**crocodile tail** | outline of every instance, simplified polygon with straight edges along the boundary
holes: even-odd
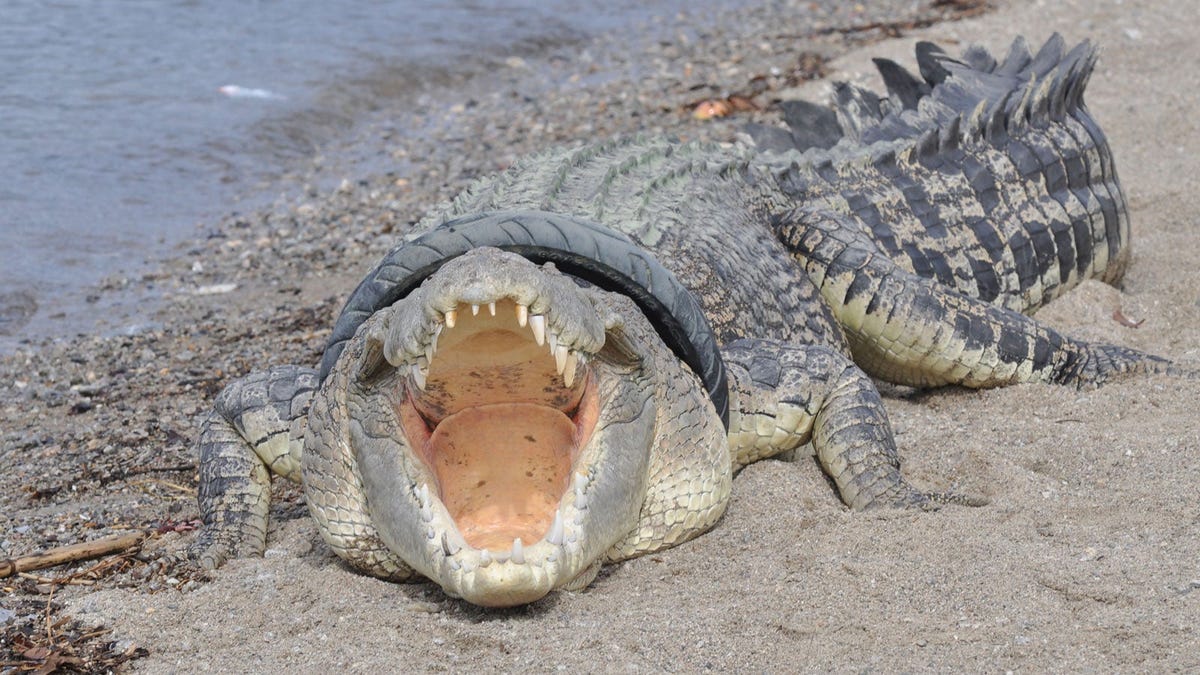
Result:
[[[1124,197],[1105,135],[1085,108],[1083,94],[1096,62],[1097,50],[1085,41],[1068,50],[1060,35],[1053,35],[1036,53],[1019,37],[1000,60],[978,47],[954,57],[929,42],[916,45],[918,76],[889,61],[877,61],[889,93],[884,98],[850,85],[839,85],[835,113],[844,136],[829,149],[814,148],[759,160],[770,169],[784,192],[799,203],[816,204],[856,217],[889,257],[911,270],[966,294],[1021,311],[1033,310],[1089,277],[1112,283],[1120,279],[1129,259],[1129,221]],[[946,251],[940,241],[951,231],[971,245]],[[956,202],[958,210],[934,206]]]
[[[833,110],[802,101],[781,102],[787,130],[750,124],[746,129],[761,149],[773,151],[823,149],[920,138],[936,131],[953,130],[955,138],[946,139],[956,143],[971,137],[991,138],[998,130],[1057,121],[1083,109],[1083,92],[1095,66],[1098,50],[1087,40],[1067,51],[1062,36],[1054,33],[1035,56],[1022,36],[1015,39],[1004,59],[997,61],[987,50],[973,45],[956,59],[932,42],[919,42],[915,49],[919,76],[889,58],[873,59],[888,92],[886,98],[850,83],[835,82]]]
[[[1067,52],[1063,38],[1057,33],[1050,37],[1035,56],[1024,39],[1018,36],[1003,59],[998,61],[982,48],[973,46],[956,59],[931,42],[920,42],[916,48],[919,77],[893,61],[885,59],[874,59],[889,94],[885,99],[846,82],[836,85],[836,114],[846,142],[862,145],[922,137],[934,130],[946,130],[957,124],[955,142],[970,138],[992,139],[996,134],[1025,125],[1041,126],[1079,112],[1083,107],[1083,93],[1096,63],[1097,49],[1085,40]]]

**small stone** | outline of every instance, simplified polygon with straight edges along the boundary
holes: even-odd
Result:
[[[235,283],[225,283],[221,284],[215,284],[202,286],[198,287],[193,291],[193,295],[203,296],[208,295],[225,294],[233,291],[239,286]]]

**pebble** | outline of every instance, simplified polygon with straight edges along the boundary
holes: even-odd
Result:
[[[232,292],[238,288],[238,284],[234,283],[223,283],[201,286],[192,291],[193,295],[211,295],[226,294]]]

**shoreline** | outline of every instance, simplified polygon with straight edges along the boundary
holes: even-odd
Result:
[[[806,84],[804,63],[871,82],[869,56],[886,56],[910,65],[913,39],[934,39],[955,52],[978,40],[998,52],[1019,32],[1038,44],[1055,28],[1071,42],[1095,36],[1106,49],[1087,96],[1114,145],[1135,221],[1135,261],[1122,291],[1087,283],[1038,316],[1083,338],[1114,342],[1180,359],[1200,360],[1200,286],[1190,273],[1197,258],[1188,223],[1197,201],[1186,180],[1198,167],[1199,137],[1173,109],[1196,101],[1195,74],[1163,74],[1163,61],[1197,53],[1174,15],[1192,13],[1184,0],[1168,0],[1166,9],[1136,10],[1113,2],[1050,8],[1011,1],[964,23],[941,23],[860,49],[868,34],[798,38],[809,3],[754,9],[695,32],[696,38],[625,55],[609,37],[613,62],[602,67],[550,55],[544,64],[512,59],[457,101],[431,97],[392,120],[363,129],[359,147],[380,146],[373,160],[395,163],[395,171],[363,175],[331,153],[296,181],[302,188],[259,211],[230,215],[144,280],[165,293],[160,330],[108,338],[91,335],[22,348],[0,360],[0,559],[131,529],[155,529],[141,556],[101,575],[95,587],[58,587],[50,599],[33,579],[14,580],[1,595],[0,634],[35,629],[48,613],[114,629],[112,640],[150,650],[132,666],[149,671],[263,669],[495,668],[813,669],[1195,668],[1200,638],[1185,620],[1200,597],[1200,539],[1193,487],[1200,483],[1199,427],[1192,406],[1200,386],[1157,378],[1080,393],[1033,386],[982,392],[951,390],[887,400],[910,477],[919,484],[990,495],[993,507],[932,513],[849,514],[809,462],[761,462],[738,475],[729,512],[714,531],[673,550],[606,569],[590,591],[553,596],[527,609],[489,613],[448,600],[429,584],[395,585],[356,575],[331,560],[314,534],[297,488],[275,481],[267,557],[234,562],[212,575],[187,575],[160,560],[188,544],[196,515],[193,440],[201,416],[225,381],[268,363],[316,363],[342,303],[359,278],[428,209],[478,177],[548,145],[638,131],[727,141],[750,119],[772,119],[767,110],[710,122],[691,120],[691,105],[766,85],[755,101],[801,97],[819,101],[826,83]],[[856,18],[863,23],[912,21],[898,1]],[[1113,306],[1148,323],[1133,330],[1112,320]],[[45,570],[47,578],[89,567]]]

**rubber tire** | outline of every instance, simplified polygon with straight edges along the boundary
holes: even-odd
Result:
[[[519,254],[535,263],[553,262],[559,270],[605,289],[631,297],[671,350],[700,377],[723,423],[728,424],[728,396],[726,374],[714,333],[694,295],[648,252],[621,233],[585,219],[542,211],[500,211],[475,214],[448,221],[428,232],[391,250],[352,292],[335,325],[321,360],[320,377],[322,383],[339,357],[347,341],[370,315],[406,296],[446,262],[474,248],[491,246]]]

